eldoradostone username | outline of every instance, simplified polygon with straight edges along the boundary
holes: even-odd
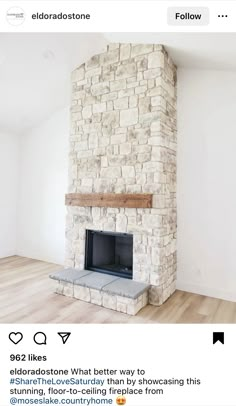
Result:
[[[42,12],[43,13],[38,13],[32,14],[32,19],[41,20],[83,20],[88,20],[92,17],[91,16],[90,14],[85,14],[69,13],[71,14],[61,13],[63,12],[56,14],[49,14]]]

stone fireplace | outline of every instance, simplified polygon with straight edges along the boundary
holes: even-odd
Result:
[[[162,45],[150,44],[110,44],[104,52],[93,57],[73,72],[72,79],[71,127],[69,161],[69,193],[66,198],[67,209],[66,232],[66,268],[79,271],[93,270],[101,272],[101,267],[108,274],[112,275],[112,266],[118,272],[119,264],[121,276],[131,278],[125,283],[139,283],[148,285],[148,296],[145,300],[154,305],[162,305],[175,290],[176,268],[176,122],[176,68]],[[132,250],[132,262],[130,252],[124,250],[124,235],[131,237],[126,243]],[[94,251],[93,243],[96,239],[98,249]]]

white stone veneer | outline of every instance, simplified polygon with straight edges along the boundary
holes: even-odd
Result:
[[[66,230],[67,245],[66,250],[66,266],[84,270],[85,238],[85,230],[89,229],[132,233],[134,237],[134,261],[133,280],[151,283],[149,294],[149,303],[160,305],[174,292],[176,275],[176,103],[176,68],[162,45],[111,44],[105,52],[92,58],[72,73],[72,99],[71,116],[69,192],[86,193],[112,192],[117,193],[154,193],[153,209],[123,209],[88,207],[68,207]]]

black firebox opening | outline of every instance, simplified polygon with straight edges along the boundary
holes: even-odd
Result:
[[[86,230],[85,262],[85,269],[105,273],[122,277],[132,279],[133,267],[133,237],[131,234]]]

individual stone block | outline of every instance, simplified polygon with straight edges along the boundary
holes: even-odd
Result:
[[[116,309],[118,312],[127,313],[127,304],[119,302],[117,298],[117,307]]]
[[[94,149],[98,147],[98,137],[96,133],[91,133],[89,136],[88,141],[88,145],[89,149]]]
[[[117,302],[122,303],[127,305],[130,304],[130,303],[133,299],[129,297],[121,296],[117,295]]]
[[[152,264],[155,265],[160,266],[158,265],[163,265],[164,261],[165,263],[166,256],[166,252],[165,248],[158,248],[152,247],[151,252]]]
[[[59,280],[55,282],[54,283],[54,289],[55,293],[59,294],[63,294],[63,282],[62,284]]]
[[[92,191],[93,179],[91,178],[84,178],[86,179],[82,179],[82,181],[81,186],[84,187],[90,188],[88,189]]]
[[[145,85],[141,86],[136,86],[135,89],[135,94],[138,95],[146,92],[147,90],[147,86]]]
[[[83,151],[87,151],[88,149],[88,144],[87,140],[85,141],[80,141],[75,143],[74,147],[74,151],[78,151],[76,152]],[[79,166],[75,165],[73,166],[77,168]]]
[[[99,76],[101,73],[101,67],[97,67],[92,69],[91,69],[85,72],[85,78],[98,77],[99,77]]]
[[[135,78],[130,78],[128,79],[127,80],[127,89],[134,88],[138,87],[139,83],[140,82],[136,81],[133,81],[133,80],[134,79],[136,80],[136,76]],[[132,79],[132,80],[132,81],[128,82],[130,80]]]
[[[125,213],[128,217],[132,216],[136,216],[137,212],[135,208],[125,208]]]
[[[164,277],[163,273],[153,272],[150,275],[150,284],[155,286],[159,286],[163,284],[165,280],[165,275]]]
[[[128,217],[128,225],[131,226],[135,226],[136,224],[136,217]]]
[[[91,86],[91,94],[94,96],[105,95],[103,94],[109,93],[110,89],[109,82],[101,82],[103,83],[94,84],[96,85]]]
[[[134,146],[133,148],[134,152],[141,153],[151,153],[152,149],[150,145],[137,145],[139,146]]]
[[[138,109],[136,108],[132,108],[134,109],[121,110],[120,113],[120,126],[123,127],[131,126],[137,124],[138,120]]]
[[[77,112],[72,112],[71,114],[71,118],[73,122],[76,121],[77,121],[81,120],[82,116],[80,112],[76,111]]]
[[[88,150],[80,151],[80,149],[77,153],[77,157],[78,159],[87,158],[92,156],[92,151]]]
[[[151,154],[149,153],[140,153],[142,154],[138,154],[137,157],[137,162],[142,163],[150,161]],[[145,185],[145,184],[146,183],[142,184]]]
[[[123,214],[118,214],[116,217],[116,232],[126,232],[127,228],[127,216]]]
[[[101,159],[101,167],[108,167],[108,160],[107,156],[102,156]]]
[[[114,80],[115,79],[115,75],[114,71],[111,71],[111,66],[106,66],[108,67],[103,67],[102,74],[102,75],[98,77],[98,82],[102,80],[101,79],[104,81],[109,81],[109,82]]]
[[[129,155],[131,152],[131,143],[123,143],[125,144],[121,144],[120,147],[120,154],[123,155]]]
[[[145,71],[144,71],[143,75],[144,73],[144,79],[148,79],[147,80],[159,78],[161,76],[161,72],[162,73],[160,68],[156,68],[152,69],[149,69]],[[151,91],[149,91],[147,95],[153,95],[153,92]],[[155,91],[154,94],[156,94]]]
[[[151,161],[152,162],[145,162],[143,165],[143,172],[146,173],[150,173],[163,172],[164,169],[163,164],[163,163]]]
[[[92,218],[95,220],[99,220],[101,216],[101,208],[99,207],[92,207]]]
[[[91,78],[89,79],[92,80],[92,84],[100,83],[99,82],[99,76],[94,76]]]
[[[142,297],[143,307],[145,307],[148,303],[148,291],[147,291],[143,293]]]
[[[96,56],[91,57],[89,61],[85,63],[86,70],[92,69],[98,67],[100,62],[99,55],[94,55]]]
[[[126,134],[119,134],[111,136],[110,140],[111,142],[111,144],[117,144],[119,145],[125,142],[126,140]]]
[[[74,297],[77,299],[84,301],[89,302],[91,301],[90,290],[89,288],[77,285],[74,285]]]
[[[119,178],[121,175],[121,168],[119,167],[110,167],[106,168],[101,168],[101,177],[104,178]]]
[[[104,66],[113,64],[117,62],[118,62],[119,56],[119,48],[111,50],[105,53],[100,55],[100,61],[101,65],[105,65]]]
[[[101,102],[105,102],[112,101],[116,99],[117,99],[117,92],[113,92],[109,93],[108,91],[108,94],[103,94],[101,98]],[[108,111],[108,108],[107,109]]]
[[[170,285],[164,288],[163,287],[163,292],[162,299],[163,303],[175,292],[176,288],[176,281],[174,280]]]
[[[134,95],[134,88],[128,88],[124,90],[120,90],[118,93],[118,98],[120,98],[128,96]]]
[[[102,306],[109,309],[116,310],[117,308],[117,299],[115,295],[111,295],[109,294],[104,292],[102,298]]]
[[[130,64],[121,65],[117,67],[116,73],[116,77],[120,79],[125,78],[131,77],[135,75],[136,73],[136,64],[134,63],[128,63]]]
[[[93,105],[93,113],[95,114],[103,112],[107,111],[106,110],[106,103],[104,102],[102,103],[98,103]]]
[[[163,304],[163,287],[161,286],[151,286],[149,290],[149,303],[156,306],[161,306],[159,305]]]
[[[149,79],[148,82],[148,89],[150,89],[154,88],[155,84],[155,80],[153,79]]]
[[[121,90],[126,88],[126,79],[120,79],[122,80],[117,80],[110,82],[110,88],[111,92],[113,92]]]
[[[121,61],[129,59],[130,55],[130,48],[131,48],[130,44],[121,44],[120,47],[120,59]]]
[[[113,128],[117,128],[119,125],[119,111],[112,111],[108,112],[104,112],[102,115],[102,120],[103,126],[111,126]]]
[[[154,209],[155,208],[157,208],[162,209],[166,207],[166,199],[164,195],[155,195],[154,193],[153,197],[153,201],[152,201]]]
[[[94,189],[95,189],[97,193],[105,193],[112,192],[112,188],[109,180],[107,179],[95,179],[94,182]]]
[[[161,216],[157,214],[144,214],[142,217],[142,223],[144,228],[159,228],[163,225],[162,222],[162,216]]]
[[[151,44],[138,44],[136,45],[132,45],[131,53],[131,57],[136,57],[136,56],[145,54],[149,53],[153,51],[153,45]]]
[[[133,184],[131,185],[127,185],[126,190],[127,193],[133,193],[133,194],[137,193],[141,193],[142,191],[141,186],[139,185]]]
[[[82,66],[78,68],[72,72],[72,82],[77,82],[84,79],[85,75],[85,71],[84,66],[83,64]]]
[[[139,100],[139,112],[140,114],[144,114],[150,112],[151,110],[151,106],[150,97],[144,97],[140,99]]]
[[[124,98],[120,98],[114,101],[114,109],[127,109],[128,107],[128,97],[122,97]]]
[[[92,303],[96,305],[102,306],[102,292],[98,290],[94,289],[90,289],[90,293],[91,297],[90,295],[91,303]]]
[[[139,117],[139,122],[141,125],[150,127],[153,122],[159,121],[161,116],[159,111],[153,111],[155,112],[150,112],[143,114],[142,113]]]
[[[125,178],[134,178],[135,176],[135,171],[133,166],[123,166],[122,169],[122,177]]]
[[[151,145],[155,145],[155,146],[157,145],[162,146],[163,144],[163,137],[159,136],[151,136],[148,140],[148,144]]]
[[[111,43],[109,44],[107,49],[110,51],[117,49],[119,49],[120,45],[119,43]]]
[[[127,314],[131,315],[135,315],[141,310],[143,306],[142,301],[141,302],[135,303],[131,303],[127,305]]]
[[[137,107],[138,100],[138,96],[136,95],[132,95],[134,96],[130,96],[129,99],[129,108],[132,108]]]
[[[164,111],[166,108],[166,103],[165,99],[161,96],[153,96],[155,97],[151,97],[151,105],[153,106],[157,106],[163,109]]]
[[[150,53],[148,56],[148,69],[157,68],[164,68],[164,56],[163,52],[161,52],[157,51],[157,52]]]
[[[151,159],[152,161],[161,162],[166,162],[167,156],[166,149],[160,146],[159,147],[153,146],[152,148]]]
[[[137,68],[138,72],[137,76],[137,80],[140,81],[143,79],[143,71],[146,71],[148,68],[148,64],[147,55],[144,56],[146,57],[143,57],[135,58],[137,62]]]
[[[60,284],[63,288],[62,289],[62,295],[68,296],[69,297],[73,297],[74,293],[74,291],[73,284],[71,282],[67,282],[61,281]]]

